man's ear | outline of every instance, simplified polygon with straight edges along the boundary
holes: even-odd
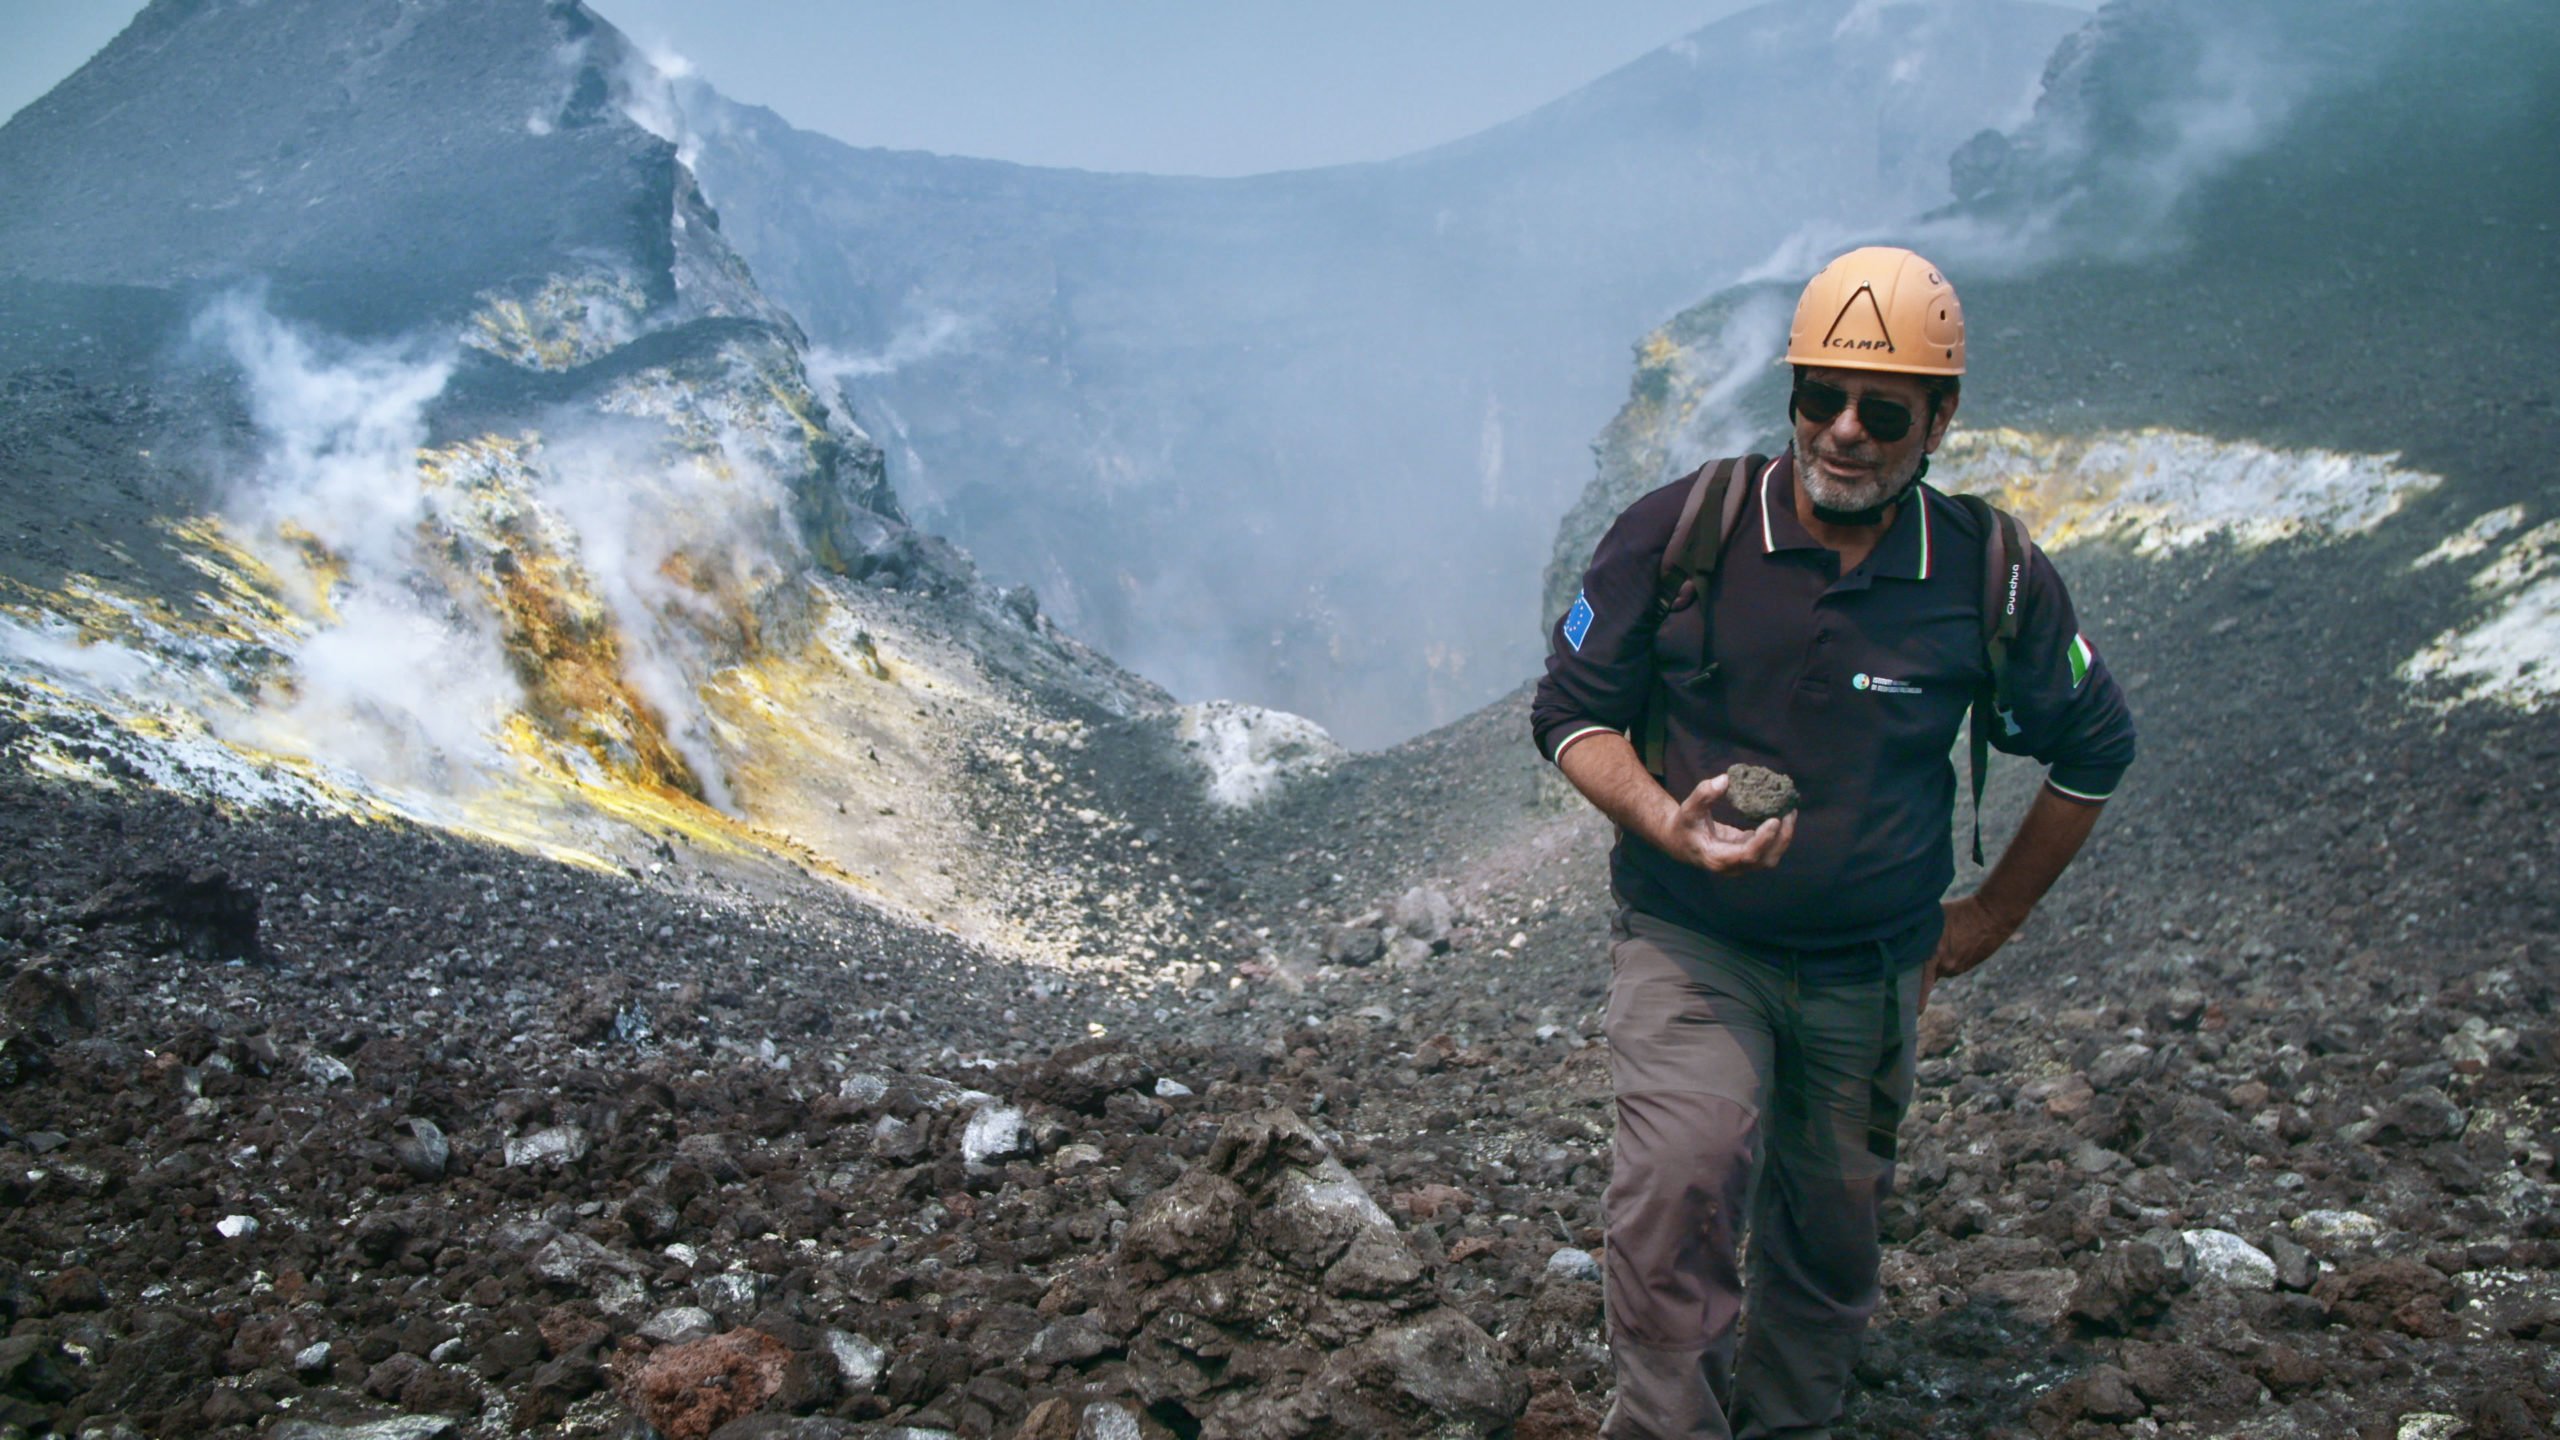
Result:
[[[1924,444],[1924,454],[1935,454],[1948,433],[1960,401],[1960,393],[1947,396],[1930,407],[1932,412]]]

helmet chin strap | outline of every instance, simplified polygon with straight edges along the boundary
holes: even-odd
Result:
[[[1838,510],[1816,502],[1811,505],[1812,513],[1826,524],[1845,527],[1871,527],[1881,524],[1892,501],[1887,501],[1871,507],[1857,510]]]

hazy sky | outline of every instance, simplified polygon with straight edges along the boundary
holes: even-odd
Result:
[[[1615,0],[1604,6],[1568,6],[1549,0],[874,0],[590,0],[595,9],[648,46],[672,50],[734,99],[769,105],[794,123],[850,142],[1086,168],[1221,175],[1384,158],[1459,137],[1529,110],[1745,4],[1745,0]],[[106,44],[139,7],[128,0],[0,0],[0,115],[14,114]]]

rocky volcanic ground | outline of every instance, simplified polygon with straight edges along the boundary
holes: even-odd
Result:
[[[1598,1021],[1607,978],[1603,828],[1528,754],[1523,696],[1301,785],[1245,820],[1210,815],[1154,722],[1120,722],[1065,694],[1055,735],[956,735],[988,846],[966,875],[1073,963],[1037,970],[891,919],[790,869],[706,864],[673,842],[641,874],[586,871],[391,823],[217,812],[182,800],[0,774],[0,1434],[362,1440],[531,1434],[681,1440],[1588,1438],[1608,1396],[1595,1259],[1611,1117]],[[2560,826],[2550,717],[2418,708],[2393,674],[2417,644],[2477,615],[2454,566],[2412,570],[2415,557],[2492,505],[2544,502],[2552,415],[2526,384],[2549,342],[2501,321],[2550,289],[2542,51],[2500,43],[2516,6],[2431,13],[2434,59],[2342,107],[2208,200],[2188,259],[2056,268],[2012,291],[1972,289],[1984,315],[2115,317],[1996,333],[1984,417],[2142,425],[2406,454],[2458,480],[2373,538],[2140,562],[2086,548],[2064,560],[2084,617],[2141,715],[2145,754],[2083,860],[2009,951],[1933,1005],[1889,1228],[1886,1292],[1845,1435],[2513,1440],[2560,1427]],[[149,527],[196,506],[201,457],[247,441],[239,410],[167,346],[176,297],[0,282],[0,581],[180,594],[198,583]],[[2015,814],[2032,767],[2003,763],[1994,810]],[[2344,300],[2356,328],[2299,324]],[[2461,263],[2406,265],[2460,236]]]
[[[1024,836],[1025,877],[1083,877],[1093,934],[1130,909],[1159,953],[1125,973],[1032,971],[879,917],[818,881],[746,885],[670,856],[657,875],[601,875],[394,825],[218,813],[165,797],[0,781],[0,953],[7,968],[0,1090],[0,1435],[928,1437],[1588,1436],[1607,1396],[1595,1263],[1610,1117],[1598,1022],[1605,981],[1604,833],[1534,765],[1521,698],[1301,786],[1252,821],[1217,820],[1184,800],[1150,730],[1096,720],[1087,744],[989,754],[1093,799],[1091,821],[990,799],[987,823]],[[2435,720],[2352,678],[2376,671],[2350,610],[2262,603],[2212,643],[2237,660],[2321,632],[2337,675],[2283,675],[2292,708],[2237,753],[2225,707],[2264,704],[2245,662],[2203,673],[2174,625],[2104,632],[2146,722],[2147,757],[2081,866],[1996,966],[1948,988],[1928,1016],[1879,1320],[1845,1433],[1867,1436],[2548,1435],[2560,1386],[2560,1103],[2551,1080],[2559,1036],[2548,724],[2484,711]],[[2099,558],[2072,568],[2094,614],[2205,614],[2181,573]],[[2223,584],[2270,585],[2310,553],[2229,567]],[[2031,768],[2008,762],[1996,788],[2014,808]]]

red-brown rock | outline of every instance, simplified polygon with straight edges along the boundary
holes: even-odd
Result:
[[[726,1422],[758,1411],[783,1388],[791,1355],[778,1339],[757,1330],[739,1329],[691,1343],[664,1347],[652,1354],[633,1380],[628,1398],[636,1411],[667,1440],[704,1440]]]

